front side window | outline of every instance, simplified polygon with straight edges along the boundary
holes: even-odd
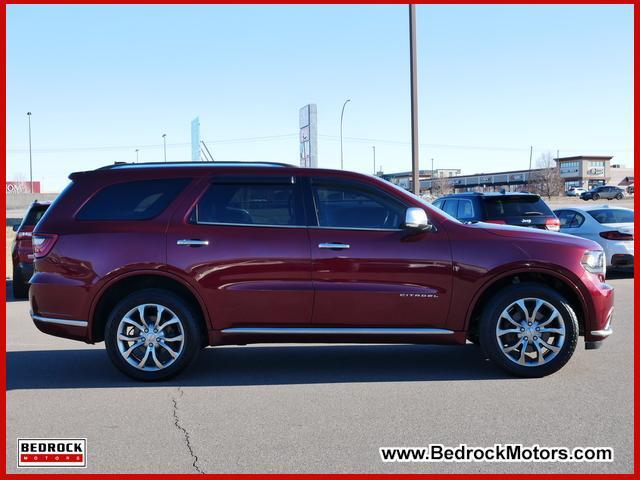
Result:
[[[473,205],[471,201],[466,199],[460,199],[458,205],[457,218],[462,221],[466,220],[470,220],[474,218],[474,212]]]
[[[216,224],[227,224],[267,226],[304,226],[301,210],[301,202],[297,200],[297,186],[292,183],[275,183],[213,183],[199,201],[193,211],[190,219],[193,223]]]
[[[571,210],[560,210],[555,212],[560,222],[560,228],[577,228],[581,226],[585,221],[585,217],[581,214],[575,211]]]
[[[191,180],[187,178],[175,178],[171,179],[163,179],[136,181],[114,184],[104,188],[97,193],[84,205],[76,216],[76,219],[86,221],[116,221],[145,220],[153,218],[162,213]]]
[[[445,201],[445,202],[443,210],[448,214],[455,218],[457,218],[457,216],[458,200],[454,199],[449,199]]]
[[[319,227],[366,229],[400,229],[404,221],[405,207],[387,196],[357,185],[347,184],[335,184],[319,182],[314,182],[312,188]]]

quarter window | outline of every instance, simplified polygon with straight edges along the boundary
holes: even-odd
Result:
[[[304,226],[300,203],[297,199],[297,185],[290,183],[213,183],[197,204],[190,217],[191,223],[277,226]]]
[[[162,179],[126,182],[111,185],[101,190],[90,199],[81,209],[75,219],[89,221],[112,221],[145,220],[153,218],[163,212],[167,207],[191,180],[186,178],[178,178],[176,179]]]
[[[319,226],[324,227],[364,229],[399,229],[404,221],[405,207],[385,195],[371,191],[365,187],[361,188],[355,185],[346,185],[325,184],[317,181],[312,187]]]

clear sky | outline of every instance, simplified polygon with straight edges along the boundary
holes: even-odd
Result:
[[[408,30],[408,6],[77,6],[7,5],[7,179],[29,179],[26,111],[32,111],[34,180],[41,180],[45,191],[60,191],[71,171],[95,168],[116,161],[134,161],[138,147],[141,161],[162,161],[162,132],[167,134],[169,160],[190,160],[190,121],[199,115],[202,135],[217,160],[259,160],[298,163],[298,108],[310,102],[318,105],[320,167],[339,167],[339,121],[342,102],[350,97],[344,120],[345,169],[372,173],[372,146],[376,146],[377,162],[386,173],[411,169]],[[618,163],[633,165],[633,7],[629,5],[517,6],[436,6],[418,5],[419,96],[421,167],[452,168],[468,173],[527,168],[530,146],[534,146],[534,159],[545,152],[559,150],[561,156],[580,154],[612,154]]]

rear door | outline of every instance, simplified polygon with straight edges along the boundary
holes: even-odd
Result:
[[[361,181],[340,179],[332,177],[316,177],[311,180],[309,187],[313,209],[311,222],[316,224],[309,228],[314,283],[316,292],[312,324],[341,327],[422,326],[443,327],[446,323],[451,292],[451,256],[448,238],[444,230],[418,233],[409,233],[401,228],[407,206],[394,197]]]
[[[279,326],[304,325],[310,323],[313,298],[309,244],[299,183],[295,177],[265,174],[259,176],[217,175],[209,182],[205,182],[191,201],[192,208],[182,210],[172,223],[167,234],[168,263],[176,268],[196,285],[204,300],[216,330],[236,326],[267,325]]]

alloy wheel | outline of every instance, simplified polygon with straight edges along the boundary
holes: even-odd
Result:
[[[117,344],[121,355],[131,366],[144,371],[156,371],[164,369],[171,365],[180,357],[185,345],[185,336],[182,322],[178,316],[168,308],[158,304],[142,304],[133,308],[123,316],[118,325],[117,332]]]
[[[498,344],[503,354],[510,360],[518,365],[530,367],[544,365],[556,357],[561,350],[566,336],[565,322],[557,308],[547,301],[537,298],[523,298],[512,303],[503,310],[496,325],[496,336]]]

